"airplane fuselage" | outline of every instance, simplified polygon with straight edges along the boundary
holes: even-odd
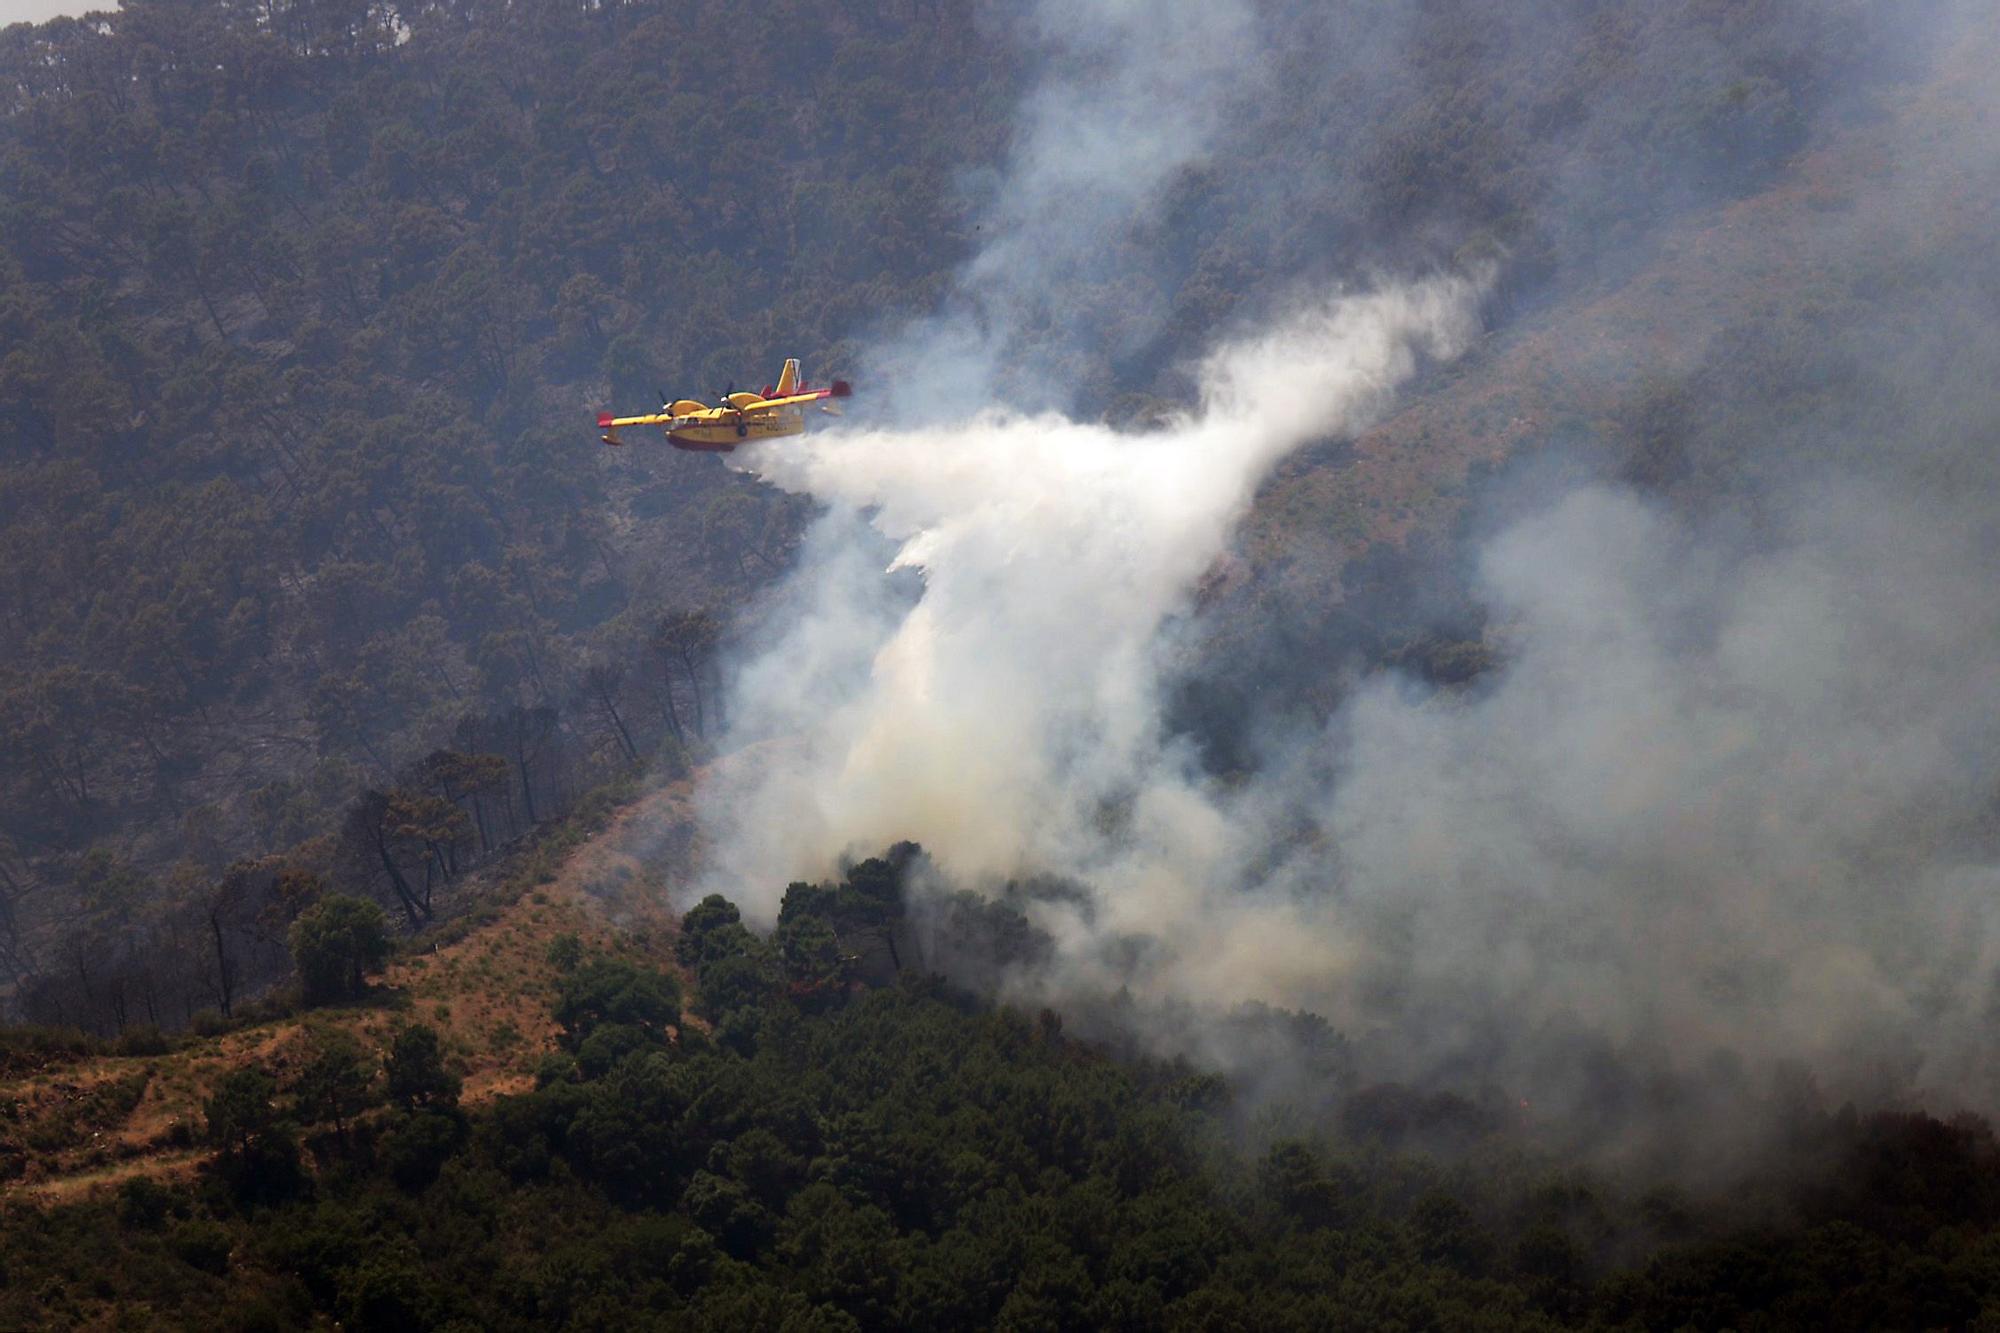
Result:
[[[715,409],[674,419],[664,425],[667,440],[676,449],[704,452],[730,452],[739,446],[757,441],[802,434],[805,428],[803,409],[792,407],[760,411],[753,409],[743,412]]]
[[[802,434],[806,429],[805,405],[850,396],[848,383],[839,379],[823,389],[809,389],[802,383],[797,359],[788,359],[775,386],[760,394],[730,391],[713,407],[689,398],[666,403],[661,412],[619,418],[609,411],[600,411],[597,422],[604,445],[621,445],[619,428],[658,425],[673,448],[702,452],[729,452],[746,443]],[[824,411],[837,411],[831,404],[820,407]]]

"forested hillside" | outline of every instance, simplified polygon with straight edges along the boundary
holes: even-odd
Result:
[[[7,659],[0,667],[6,966],[37,1016],[107,1028],[228,1003],[219,954],[255,952],[289,914],[274,865],[375,886],[416,922],[440,882],[622,768],[703,748],[715,649],[737,608],[790,560],[802,509],[704,459],[598,450],[585,423],[596,406],[708,391],[801,354],[810,374],[852,371],[867,338],[932,305],[966,256],[1035,50],[1012,40],[1007,6],[735,6],[242,8],[174,0],[5,32],[0,130],[0,511]],[[1710,11],[1579,3],[1552,27],[1459,4],[1424,9],[1409,29],[1312,14],[1215,154],[1176,184],[1156,246],[1112,256],[1049,343],[1041,394],[1119,416],[1185,393],[1177,366],[1222,326],[1299,281],[1502,248],[1510,309],[1628,263],[1636,238],[1676,210],[1752,186],[1801,147],[1819,111],[1909,67],[1879,14],[1775,1]]]
[[[461,970],[454,1009],[482,1002],[480,987],[529,985],[550,1043],[528,1091],[473,1097],[464,1062],[487,1057],[435,1025],[454,1016],[435,1001],[385,985],[221,1074],[174,1138],[200,1165],[192,1181],[133,1175],[95,1199],[46,1210],[17,1200],[0,1213],[0,1318],[20,1326],[449,1328],[888,1329],[1868,1328],[1966,1326],[1999,1295],[1991,1259],[2000,1212],[2000,1154],[1983,1122],[1795,1109],[1783,1150],[1725,1198],[1605,1177],[1517,1143],[1504,1108],[1392,1086],[1352,1087],[1333,1039],[1309,1079],[1335,1112],[1310,1123],[1254,1105],[1221,1079],[1184,1064],[1124,1058],[1066,1035],[1059,1016],[988,1009],[920,968],[936,961],[903,922],[906,846],[823,885],[793,884],[775,934],[753,935],[720,896],[697,905],[670,947],[552,936],[542,958],[507,952],[507,979]],[[30,1127],[45,1138],[116,1122],[115,1102],[177,1078],[175,1057],[119,1061],[116,1079]],[[1034,933],[1010,908],[959,898],[948,945],[1002,959]],[[1274,1011],[1243,1020],[1244,1039],[1307,1020]]]
[[[1857,478],[1961,494],[1989,485],[1992,433],[2000,423],[1990,319],[2000,268],[1987,238],[2000,216],[1991,161],[1977,155],[1994,130],[1982,70],[1994,51],[1987,32],[1917,78],[1878,79],[1863,104],[1838,107],[1763,186],[1707,205],[1653,214],[1639,236],[1623,228],[1565,239],[1563,255],[1606,253],[1617,263],[1507,317],[1475,354],[1446,369],[1388,421],[1356,441],[1289,459],[1268,482],[1230,563],[1205,590],[1205,650],[1190,663],[1179,716],[1225,767],[1239,763],[1244,721],[1260,707],[1312,720],[1328,710],[1328,660],[1373,670],[1385,661],[1433,684],[1461,686],[1498,661],[1471,584],[1481,544],[1553,489],[1587,480],[1614,481],[1652,499],[1683,521],[1773,539],[1786,506],[1810,486]]]
[[[0,1269],[7,1327],[1349,1329],[1985,1327],[2000,1309],[2000,1151],[1988,1120],[1993,975],[1985,913],[2000,843],[1987,646],[2000,416],[2000,103],[1988,90],[2000,32],[1952,0],[1221,5],[1217,53],[1107,50],[1153,9],[989,0],[642,0],[632,4],[142,0],[110,13],[0,31],[0,997]],[[1015,409],[1123,442],[1206,409],[1201,358],[1277,327],[1301,302],[1443,272],[1480,292],[1464,346],[1413,344],[1360,423],[1282,456],[1172,597],[1117,705],[1052,738],[1013,716],[908,715],[994,747],[1048,745],[1079,775],[1128,723],[1162,764],[1104,783],[1069,860],[983,878],[869,832],[800,880],[718,873],[715,843],[798,832],[712,818],[747,774],[806,786],[792,813],[838,807],[799,758],[822,740],[815,675],[864,674],[932,570],[866,504],[639,438],[602,449],[592,416],[769,380],[784,356],[857,383],[848,435]],[[1006,808],[999,756],[946,748],[894,779]],[[965,603],[1041,684],[1032,613],[1005,624],[1006,542]],[[1184,126],[1081,113],[1135,72],[1197,105]],[[1124,850],[1226,845],[1214,883],[1119,873]],[[988,379],[920,372],[972,329]],[[1045,589],[1086,620],[1120,588]],[[1579,493],[1557,536],[1509,525]],[[1282,356],[1254,369],[1280,387],[1318,382]],[[792,707],[736,726],[774,688]]]
[[[906,15],[872,21],[866,42],[823,10],[742,23],[726,9],[512,10],[495,22],[448,10],[256,12],[167,4],[5,35],[4,303],[6,903],[10,968],[62,977],[33,1011],[94,1027],[131,1018],[87,972],[108,965],[186,971],[195,935],[257,935],[275,875],[228,864],[348,829],[293,858],[312,873],[383,878],[414,919],[430,914],[430,885],[626,766],[702,746],[720,617],[786,559],[797,512],[703,459],[605,454],[587,427],[597,405],[649,401],[663,383],[701,394],[798,353],[823,374],[854,311],[922,300],[921,279],[950,263],[934,191],[997,94],[967,31]],[[776,85],[715,97],[706,54],[756,40]],[[174,1023],[228,995],[144,977],[146,1020]],[[855,76],[855,67],[897,50],[949,69],[923,90]],[[922,244],[840,218],[897,218]],[[905,140],[895,170],[861,167]]]

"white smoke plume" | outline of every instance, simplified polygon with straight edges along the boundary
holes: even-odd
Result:
[[[1062,402],[1060,326],[1102,281],[1120,281],[1122,305],[1145,266],[1133,245],[1178,175],[1213,151],[1248,100],[1260,94],[1282,23],[1241,0],[1197,7],[1150,0],[1033,6],[1022,36],[1044,61],[982,215],[986,240],[941,312],[886,341],[869,378],[893,398],[891,417],[925,426],[822,436],[811,450],[761,450],[745,463],[768,481],[827,502],[773,619],[779,630],[738,670],[731,694],[732,742],[776,741],[779,746],[713,782],[704,799],[713,883],[768,920],[788,879],[826,874],[841,856],[916,838],[951,872],[982,881],[1029,873],[1083,874],[1107,883],[1105,929],[1169,937],[1211,916],[1203,870],[1229,856],[1227,821],[1162,733],[1160,695],[1161,627],[1182,610],[1272,464],[1306,441],[1359,428],[1425,355],[1452,356],[1475,331],[1479,280],[1456,276],[1303,305],[1259,335],[1221,347],[1199,368],[1200,406],[1142,433],[985,403]],[[883,580],[883,564],[921,576],[915,602]]]
[[[1059,313],[1102,249],[1122,245],[1177,169],[1198,159],[1229,110],[1228,80],[1262,40],[1239,8],[1168,20],[1169,7],[1113,4],[1088,9],[1075,50],[1105,61],[1098,98],[1067,64],[1028,108],[990,246],[965,272],[956,301],[887,354],[917,378],[912,427],[847,431],[739,456],[763,479],[827,505],[729,686],[732,760],[701,795],[710,889],[768,923],[785,885],[908,838],[922,843],[953,882],[992,890],[1008,878],[1049,873],[1083,889],[1030,907],[1057,944],[1056,965],[1016,984],[1038,997],[1133,996],[1159,1044],[1229,1062],[1222,1028],[1181,1019],[1250,1000],[1314,1010],[1347,1035],[1370,1076],[1519,1092],[1568,1121],[1693,1121],[1704,1136],[1783,1062],[1809,1067],[1828,1096],[2000,1106],[1991,1033],[2000,1011],[2000,665],[1992,452],[1967,445],[1953,400],[1927,406],[1945,452],[1919,460],[1872,439],[1829,445],[1843,465],[1765,478],[1757,524],[1690,519],[1610,485],[1557,493],[1482,546],[1476,584],[1504,664],[1464,693],[1373,677],[1321,731],[1266,744],[1254,777],[1226,784],[1206,773],[1162,720],[1172,633],[1270,468],[1295,447],[1362,428],[1426,357],[1454,356],[1476,331],[1482,279],[1450,276],[1314,303],[1214,352],[1199,369],[1200,406],[1141,432],[995,406],[947,419],[950,405],[986,402],[1010,347]],[[1218,25],[1201,59],[1188,64],[1181,42],[1108,42],[1107,32],[1175,33],[1178,22]],[[1075,169],[1105,185],[1078,214],[1060,210]],[[1990,311],[1957,312],[1978,337],[1945,339],[1955,354],[1990,343]],[[1870,209],[1840,224],[1868,251]]]
[[[1223,347],[1201,367],[1202,405],[1147,432],[1124,434],[1103,425],[989,410],[949,427],[826,435],[809,450],[764,450],[750,461],[763,478],[830,503],[787,594],[799,611],[738,676],[730,710],[752,739],[789,738],[781,757],[739,768],[708,793],[719,830],[713,871],[768,919],[787,880],[825,874],[841,855],[915,838],[950,872],[977,880],[1050,872],[1085,874],[1108,883],[1106,928],[1174,936],[1176,917],[1205,929],[1207,882],[1231,837],[1226,821],[1161,733],[1161,627],[1183,609],[1272,463],[1308,440],[1357,429],[1426,356],[1451,356],[1476,330],[1476,282],[1443,277],[1307,308],[1254,340]],[[864,522],[899,546],[889,568],[919,571],[923,593],[911,606],[896,601],[853,533]]]

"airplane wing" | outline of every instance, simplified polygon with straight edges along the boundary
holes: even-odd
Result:
[[[748,410],[752,411],[799,404],[829,398],[845,398],[851,396],[851,386],[845,380],[835,380],[831,386],[802,393],[764,400]]]
[[[666,425],[676,419],[671,413],[650,414],[627,417],[616,417],[607,411],[600,411],[596,422],[602,432],[601,439],[605,445],[618,446],[624,443],[615,433],[620,427],[637,426]]]
[[[669,414],[652,414],[621,418],[612,416],[609,412],[601,412],[598,417],[597,423],[600,429],[608,430],[628,426],[664,425],[675,418]]]

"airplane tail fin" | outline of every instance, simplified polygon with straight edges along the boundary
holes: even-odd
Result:
[[[795,392],[799,383],[799,361],[795,359],[786,359],[772,397],[788,397]]]

